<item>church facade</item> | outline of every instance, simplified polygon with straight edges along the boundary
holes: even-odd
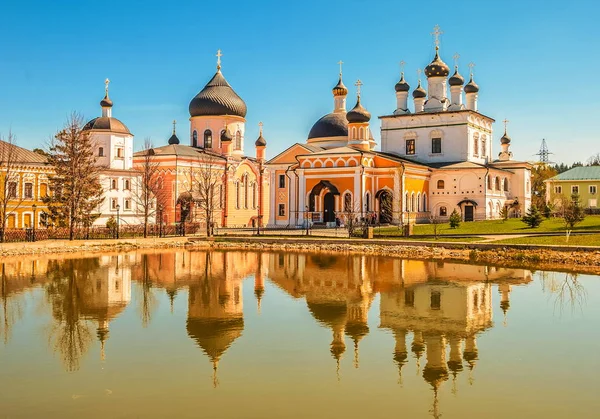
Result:
[[[362,106],[360,93],[361,81],[357,82],[357,101],[353,109],[346,111],[347,89],[343,83],[341,68],[338,83],[333,89],[334,110],[314,123],[306,142],[294,144],[267,163],[271,171],[270,224],[274,226],[297,226],[312,222],[329,224],[347,222],[349,218],[378,220],[384,223],[425,222],[434,219],[446,220],[455,208],[465,221],[499,218],[504,209],[515,216],[529,209],[531,198],[531,164],[515,161],[509,149],[511,140],[506,131],[500,139],[501,151],[494,159],[493,146],[493,119],[481,113],[478,108],[479,86],[474,82],[472,71],[468,84],[460,74],[456,65],[452,77],[448,66],[439,56],[439,28],[435,27],[436,45],[434,60],[425,68],[428,91],[423,88],[420,81],[412,92],[413,108],[409,108],[410,87],[402,74],[395,86],[397,108],[389,115],[381,116],[381,151],[376,151],[370,125],[371,114]]]

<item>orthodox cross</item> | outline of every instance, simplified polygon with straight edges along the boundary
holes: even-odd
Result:
[[[404,73],[404,69],[406,62],[402,60],[399,64],[400,64],[401,74],[402,76]]]
[[[470,62],[468,65],[470,69],[470,75],[472,78],[473,74],[473,69],[476,65],[474,64],[476,63]]]
[[[434,36],[434,40],[436,48],[437,50],[439,47],[440,42],[439,38],[443,33],[440,29],[440,25],[436,25],[434,26],[434,30],[431,34]]]
[[[357,95],[359,98],[361,93],[360,91],[363,84],[361,80],[359,79],[358,79],[355,84],[356,88],[357,86]]]
[[[421,81],[421,75],[422,71],[419,67],[419,69],[417,69],[418,78],[419,84]]]
[[[456,52],[453,56],[453,58],[455,62],[455,67],[458,68],[458,61],[460,57],[461,56],[457,53]]]
[[[222,54],[220,49],[219,48],[216,55],[217,57],[217,69],[220,69],[221,67],[221,60]]]
[[[506,135],[507,129],[507,125],[510,121],[505,118],[502,122],[504,123],[505,133]]]
[[[263,122],[259,122],[259,135],[263,136],[262,135],[263,131]]]
[[[342,68],[343,62],[341,59],[338,63],[340,67],[340,72],[339,70],[340,77],[342,74]]]
[[[106,77],[105,84],[105,93],[107,97],[108,95],[108,91],[110,80],[107,78]]]
[[[176,120],[173,120],[173,133],[175,136],[176,130]]]

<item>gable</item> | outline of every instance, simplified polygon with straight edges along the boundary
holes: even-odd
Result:
[[[302,144],[296,143],[272,159],[267,162],[267,164],[293,164],[297,163],[296,156],[306,154],[314,151],[309,149]]]

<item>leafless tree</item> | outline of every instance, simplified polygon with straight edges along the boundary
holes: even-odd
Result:
[[[17,171],[17,157],[16,138],[10,130],[8,136],[4,138],[0,136],[0,242],[4,242],[6,228],[8,219],[12,212],[18,208],[22,202],[22,194],[19,193],[19,186],[20,182],[19,175]]]
[[[69,239],[73,240],[76,227],[82,225],[88,227],[99,214],[93,213],[104,200],[102,187],[99,178],[102,167],[97,165],[94,150],[94,143],[89,131],[84,130],[83,117],[75,112],[68,119],[64,127],[57,133],[52,141],[49,151],[49,161],[56,173],[49,177],[51,194],[44,199],[47,205],[51,216],[55,222],[67,224],[69,231]]]
[[[136,180],[137,185],[134,189],[133,199],[139,212],[140,208],[143,214],[144,232],[144,237],[147,237],[149,224],[151,218],[156,216],[157,209],[160,204],[159,199],[159,164],[155,157],[153,150],[153,144],[149,138],[145,138],[144,143],[144,148],[145,152],[141,161],[135,168],[138,172],[138,176]]]
[[[198,167],[191,170],[191,196],[198,210],[197,214],[200,221],[205,223],[207,236],[211,236],[213,232],[212,229],[217,213],[221,210],[222,202],[222,193],[223,183],[226,167],[226,161],[220,156],[204,151],[197,161]]]
[[[433,226],[434,238],[436,241],[438,238],[438,228],[441,223],[442,225],[442,221],[434,212],[430,212],[429,219],[430,224]]]

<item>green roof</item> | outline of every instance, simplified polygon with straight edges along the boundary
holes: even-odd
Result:
[[[573,168],[554,177],[550,180],[600,180],[600,166],[587,166],[585,167],[577,167]]]

